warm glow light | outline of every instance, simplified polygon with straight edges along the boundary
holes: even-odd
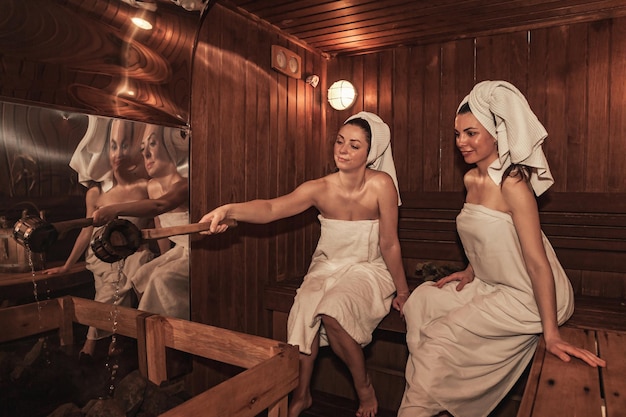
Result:
[[[334,109],[339,110],[344,110],[352,106],[356,99],[356,91],[354,86],[349,82],[345,80],[339,80],[332,84],[328,90],[328,102]]]
[[[130,19],[136,26],[142,29],[147,30],[151,30],[152,28],[152,24],[146,20],[140,17],[134,17]]]

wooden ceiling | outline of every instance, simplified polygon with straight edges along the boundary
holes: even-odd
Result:
[[[355,55],[397,47],[471,37],[524,29],[531,29],[560,24],[598,20],[626,15],[626,1],[622,0],[373,0],[348,0],[342,1],[312,0],[217,0],[228,7],[238,8],[244,13],[256,16],[315,49],[331,56],[340,55]]]

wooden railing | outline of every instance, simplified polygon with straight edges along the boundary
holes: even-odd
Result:
[[[5,323],[0,338],[2,343],[57,330],[61,346],[72,347],[74,340],[73,323],[105,329],[111,329],[111,316],[116,315],[116,334],[136,339],[138,347],[139,371],[153,383],[159,384],[169,378],[166,363],[166,349],[173,349],[200,357],[241,367],[244,371],[216,386],[198,394],[161,415],[169,417],[198,416],[224,416],[253,417],[265,412],[270,417],[286,416],[287,412],[287,395],[297,385],[298,371],[298,353],[295,347],[269,339],[173,318],[164,317],[130,308],[115,306],[81,298],[67,296],[42,302],[0,309],[0,323]]]

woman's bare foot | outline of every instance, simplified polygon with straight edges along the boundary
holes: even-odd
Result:
[[[87,339],[84,344],[80,352],[79,351],[79,356],[82,354],[91,356],[93,357],[95,351],[96,345],[96,340]]]
[[[367,384],[363,387],[356,389],[360,404],[356,414],[357,417],[375,417],[377,413],[378,409],[378,405],[377,400],[373,386],[370,381],[369,376],[367,380]]]
[[[312,406],[312,397],[309,391],[301,395],[294,393],[294,394],[289,404],[288,411],[288,417],[297,417],[305,410]]]

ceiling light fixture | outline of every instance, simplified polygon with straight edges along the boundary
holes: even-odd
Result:
[[[151,30],[153,27],[151,23],[143,18],[139,17],[134,17],[130,19],[135,25],[141,29],[146,30]]]

